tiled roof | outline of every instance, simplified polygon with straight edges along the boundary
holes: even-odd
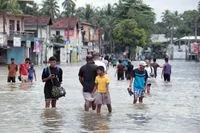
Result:
[[[66,18],[62,18],[57,20],[53,23],[52,28],[61,29],[67,29],[68,28],[73,29],[77,24],[79,22],[77,18],[73,17],[69,18],[65,17]]]
[[[50,17],[44,16],[31,16],[29,17],[25,17],[24,20],[24,24],[27,25],[36,25],[38,22],[38,24],[47,25],[49,23]]]

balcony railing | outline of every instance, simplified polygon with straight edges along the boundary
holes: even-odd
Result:
[[[34,33],[28,32],[10,32],[10,34],[6,36],[8,37],[7,40],[13,40],[14,37],[20,37],[22,41],[31,40],[29,41],[34,41],[35,36],[36,37]]]

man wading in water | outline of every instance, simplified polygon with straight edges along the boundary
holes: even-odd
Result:
[[[148,76],[147,71],[145,69],[146,64],[147,66],[146,62],[142,61],[141,61],[139,65],[139,68],[133,70],[133,74],[131,78],[130,83],[128,90],[131,95],[131,92],[134,96],[134,100],[133,102],[134,104],[137,103],[137,99],[139,98],[139,102],[142,103],[143,103],[143,99],[145,91],[146,83]]]
[[[95,79],[97,75],[97,66],[94,64],[92,56],[88,55],[86,58],[87,64],[86,64],[80,68],[79,72],[78,76],[79,74],[79,80],[83,87],[83,94],[85,101],[85,111],[89,111],[89,109],[92,105],[92,109],[95,110],[96,108],[95,101],[93,100],[95,100],[93,96],[93,92],[92,94],[95,84]]]

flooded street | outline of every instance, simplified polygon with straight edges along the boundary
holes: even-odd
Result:
[[[108,72],[111,79],[110,90],[113,109],[113,113],[108,115],[106,106],[104,106],[101,115],[97,115],[95,111],[85,112],[83,106],[84,100],[82,94],[82,88],[78,80],[78,71],[81,66],[63,66],[64,76],[64,80],[63,85],[67,92],[67,96],[59,100],[56,109],[44,109],[44,103],[43,84],[40,79],[41,77],[42,67],[37,67],[37,73],[38,81],[30,85],[23,85],[22,87],[18,81],[16,85],[9,85],[6,83],[7,71],[6,67],[1,68],[0,73],[1,73],[0,77],[1,81],[0,86],[0,133],[61,133],[97,132],[100,133],[166,133],[199,133],[200,131],[200,63],[181,61],[172,61],[172,82],[167,84],[160,77],[161,69],[159,69],[158,76],[152,84],[151,96],[145,96],[144,104],[140,104],[132,105],[133,99],[127,92],[129,81],[117,81],[115,75],[115,70],[111,67]],[[137,66],[137,62],[133,62],[134,66]],[[158,61],[163,65],[164,61]]]

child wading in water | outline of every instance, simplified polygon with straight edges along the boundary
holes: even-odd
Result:
[[[33,78],[35,78],[35,82],[37,79],[36,78],[36,74],[33,64],[31,64],[29,69],[28,70],[28,80],[31,82],[33,82]]]
[[[110,84],[109,78],[107,74],[105,74],[105,71],[103,66],[99,66],[97,69],[97,73],[98,75],[95,80],[95,87],[93,92],[97,91],[96,98],[95,96],[96,100],[96,102],[95,100],[97,107],[97,113],[100,113],[101,112],[101,108],[102,104],[106,104],[109,112],[111,113],[112,111],[111,102],[109,90],[109,82]]]

